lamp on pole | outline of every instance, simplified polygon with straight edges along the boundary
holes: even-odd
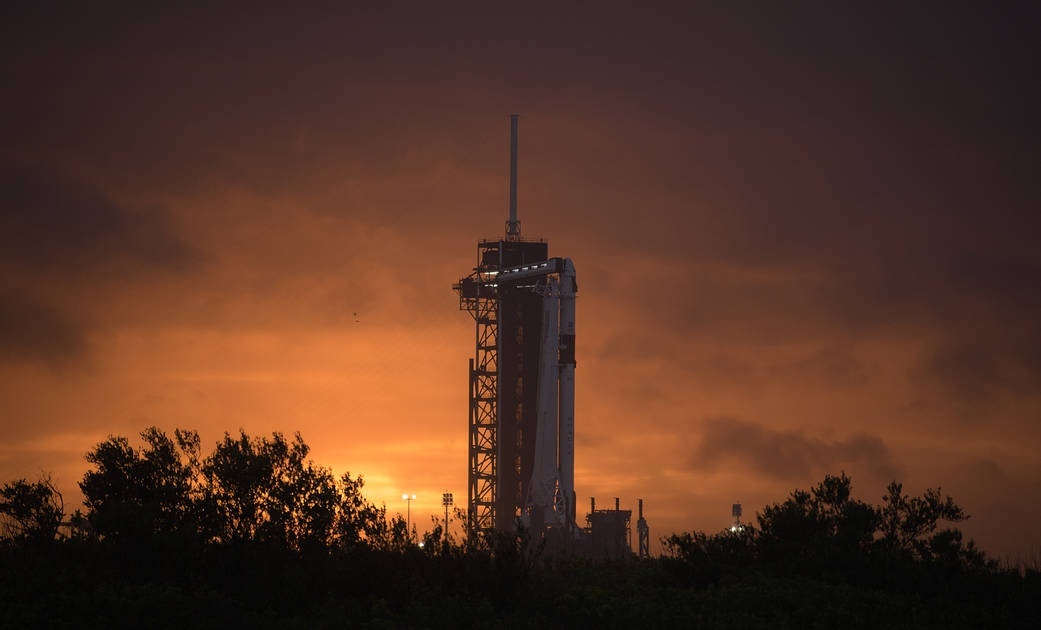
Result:
[[[402,499],[407,502],[407,529],[406,531],[409,542],[411,542],[410,513],[411,502],[416,499],[416,494],[408,494],[406,493],[402,495]]]
[[[450,492],[444,492],[442,502],[445,510],[444,531],[443,530],[444,543],[444,547],[447,551],[448,545],[448,513],[449,507],[453,505],[453,494]]]

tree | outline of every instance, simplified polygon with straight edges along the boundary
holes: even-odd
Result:
[[[841,568],[860,558],[872,543],[879,521],[878,510],[869,504],[851,498],[852,482],[844,472],[840,476],[826,475],[823,481],[810,491],[795,490],[784,503],[767,506],[758,517],[759,529],[758,546],[764,559],[790,563],[805,569]]]
[[[216,540],[227,542],[257,541],[274,543],[297,549],[307,546],[326,546],[332,538],[339,498],[336,482],[329,470],[315,465],[306,459],[309,449],[298,432],[289,443],[281,433],[273,433],[271,439],[264,438],[254,439],[241,430],[238,439],[226,434],[213,453],[201,464],[204,506],[211,518],[211,533]]]
[[[901,484],[894,481],[887,486],[887,494],[883,497],[880,512],[880,535],[879,546],[886,552],[917,560],[942,559],[949,561],[960,558],[976,564],[984,560],[971,541],[963,544],[961,532],[953,527],[937,531],[940,520],[956,523],[970,518],[962,508],[956,505],[952,497],[942,495],[940,488],[926,490],[922,496],[912,497],[903,493]]]
[[[193,485],[198,472],[199,439],[197,433],[179,430],[175,431],[176,443],[156,427],[149,427],[140,434],[146,445],[140,450],[134,449],[126,438],[111,436],[88,453],[85,459],[96,467],[85,474],[78,486],[84,494],[88,520],[96,535],[113,538],[140,537],[163,532],[194,531],[198,527]]]
[[[24,478],[5,484],[0,490],[0,522],[4,537],[20,544],[53,541],[64,516],[64,507],[63,498],[52,482],[48,475],[35,482],[29,482]]]
[[[411,547],[412,538],[408,529],[408,525],[405,517],[399,513],[388,519],[386,515],[386,509],[385,505],[378,508],[368,530],[366,532],[365,543],[372,549],[385,552],[390,551],[401,552]]]
[[[333,536],[335,546],[341,549],[348,549],[367,544],[377,547],[383,545],[383,538],[387,537],[386,511],[385,507],[378,508],[366,500],[361,491],[365,483],[361,475],[353,480],[348,471],[339,479],[339,502]]]
[[[709,536],[703,530],[678,534],[674,533],[668,537],[662,537],[661,542],[666,556],[684,560],[692,563],[709,561],[709,557],[707,549]]]
[[[958,522],[967,518],[963,510],[938,489],[927,489],[923,495],[916,497],[904,495],[901,484],[894,481],[888,487],[881,506],[874,506],[852,498],[850,478],[843,473],[838,476],[826,475],[823,481],[809,491],[795,490],[783,503],[766,506],[758,517],[759,530],[754,544],[761,558],[804,572],[819,573],[823,571],[848,573],[876,560],[936,561],[950,565],[986,567],[988,562],[971,541],[965,543],[958,529],[938,529],[940,521]],[[670,548],[679,554],[705,554],[707,540],[689,540],[673,536]]]

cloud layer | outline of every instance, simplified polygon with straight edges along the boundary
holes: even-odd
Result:
[[[702,423],[701,440],[690,460],[690,465],[696,469],[713,470],[728,465],[776,479],[795,482],[854,466],[871,474],[872,479],[895,477],[899,472],[890,451],[879,437],[861,433],[842,439],[831,441],[808,435],[801,431],[777,430],[733,418],[713,418]]]

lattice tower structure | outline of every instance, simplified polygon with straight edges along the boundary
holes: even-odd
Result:
[[[460,309],[469,312],[475,320],[475,357],[470,361],[468,427],[468,525],[471,531],[488,533],[495,529],[514,531],[525,499],[535,437],[541,302],[534,293],[499,286],[496,277],[499,270],[547,259],[548,245],[544,242],[518,240],[481,240],[477,247],[477,264],[472,273],[453,286],[459,295]]]

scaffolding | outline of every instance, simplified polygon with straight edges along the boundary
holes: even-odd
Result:
[[[473,272],[453,287],[459,293],[460,309],[469,312],[475,321],[476,333],[475,356],[469,362],[468,459],[468,495],[467,514],[469,531],[477,533],[491,531],[495,526],[498,466],[498,299],[494,284],[494,275],[498,266],[489,264],[488,250],[498,243],[482,241],[478,244],[478,263]]]

